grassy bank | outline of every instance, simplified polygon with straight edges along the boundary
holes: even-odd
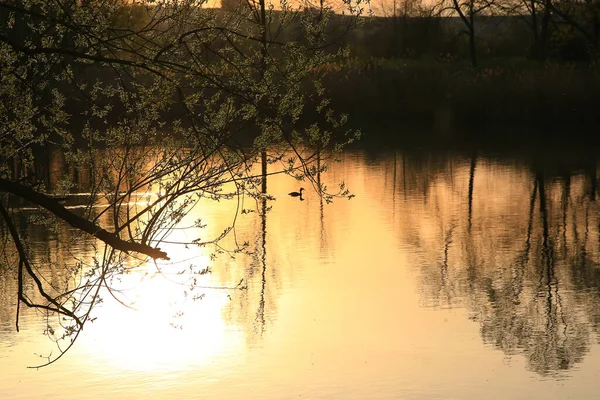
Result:
[[[351,122],[356,125],[366,124],[387,127],[397,124],[415,125],[443,130],[461,127],[491,124],[515,124],[534,127],[545,127],[557,124],[571,124],[596,125],[600,118],[600,66],[587,64],[546,63],[542,64],[522,59],[510,59],[488,60],[478,69],[471,68],[463,61],[445,60],[372,60],[365,62],[353,60],[344,65],[329,66],[325,72],[325,81],[335,106],[349,114]]]

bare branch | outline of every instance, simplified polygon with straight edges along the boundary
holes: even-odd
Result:
[[[68,210],[64,206],[54,199],[46,195],[21,184],[6,179],[0,178],[0,191],[10,193],[34,204],[44,208],[49,211],[54,215],[68,223],[72,226],[85,232],[99,239],[105,243],[118,250],[126,252],[132,251],[146,255],[154,259],[162,259],[169,260],[167,253],[161,250],[142,243],[124,241],[117,235],[99,227],[90,221],[79,216]]]

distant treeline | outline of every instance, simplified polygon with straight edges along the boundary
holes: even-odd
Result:
[[[416,16],[406,17],[373,17],[367,20],[356,30],[351,32],[343,39],[343,43],[349,45],[354,55],[362,60],[372,57],[381,58],[400,58],[440,60],[445,61],[471,58],[469,39],[463,23],[459,17]],[[580,32],[567,26],[557,26],[553,32],[547,48],[542,55],[536,44],[536,38],[526,20],[519,16],[479,16],[478,21],[478,28],[475,34],[475,48],[478,58],[501,57],[520,57],[540,60],[569,61],[590,61],[598,58],[598,44],[590,41]]]
[[[479,56],[495,56],[528,57],[543,61],[548,59],[561,60],[589,60],[598,58],[600,45],[600,0],[435,0],[431,1],[417,0],[381,0],[377,3],[371,1],[371,6],[379,16],[367,20],[360,30],[356,31],[348,38],[357,56],[371,55],[377,57],[420,57],[424,56],[447,57],[468,57],[473,66],[477,66]]]
[[[343,37],[339,44],[348,45],[354,57],[344,66],[332,66],[326,75],[326,84],[336,105],[347,113],[353,123],[386,129],[405,123],[432,128],[446,135],[458,126],[521,125],[547,132],[549,127],[559,124],[583,126],[582,133],[597,128],[597,112],[600,108],[600,0],[578,1],[467,0],[462,2],[444,0],[425,6],[421,0],[392,0],[378,12],[387,16],[366,18],[363,24]]]
[[[385,16],[364,17],[356,28],[347,31],[349,17],[330,12],[327,1],[306,8],[297,18],[329,18],[325,34],[330,52],[347,47],[352,55],[346,63],[326,66],[315,73],[322,76],[334,107],[348,114],[352,122],[359,126],[363,123],[398,121],[423,123],[446,130],[453,124],[499,122],[537,123],[560,122],[595,122],[600,108],[600,68],[598,62],[600,35],[600,0],[579,1],[553,0],[467,0],[460,2],[445,0],[425,7],[420,0],[391,0],[377,12]],[[77,119],[89,105],[79,97],[75,85],[92,85],[97,81],[109,82],[117,78],[117,74],[99,62],[80,62],[72,67],[79,80],[59,85],[72,85],[72,96],[67,96],[72,126],[75,130],[85,122]],[[132,10],[122,14],[133,17],[114,21],[115,27],[144,28],[148,14],[144,7],[132,4]],[[278,36],[268,38],[283,43],[306,40],[299,22],[288,22],[284,29],[271,29]],[[31,35],[26,24],[17,19],[6,35],[7,39],[18,43],[30,41],[35,43],[43,39]],[[185,113],[175,106],[164,119],[182,118]],[[224,9],[206,10],[224,18],[238,2]],[[314,116],[311,112],[313,105],[307,103],[304,118],[308,121]],[[278,16],[274,11],[271,23],[277,28]],[[0,19],[8,18],[8,12],[0,10]],[[66,36],[60,46],[72,46]],[[138,74],[135,79],[143,81],[143,75]],[[101,92],[96,102],[103,102]],[[117,102],[112,110],[120,110]],[[101,123],[105,117],[95,116]],[[210,46],[219,46],[215,40]]]

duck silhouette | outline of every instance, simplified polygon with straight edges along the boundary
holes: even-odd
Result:
[[[299,190],[299,192],[291,192],[287,195],[294,197],[300,197],[302,201],[302,191],[305,190],[305,189],[301,187]]]

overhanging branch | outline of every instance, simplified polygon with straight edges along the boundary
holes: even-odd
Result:
[[[154,259],[162,259],[169,260],[167,253],[156,248],[143,243],[131,242],[123,240],[113,233],[109,232],[90,221],[75,214],[67,209],[56,200],[42,193],[36,191],[28,187],[12,181],[0,178],[0,192],[10,193],[18,197],[44,208],[57,217],[68,223],[72,226],[97,238],[113,248],[121,251],[128,252],[132,251],[146,255]]]

